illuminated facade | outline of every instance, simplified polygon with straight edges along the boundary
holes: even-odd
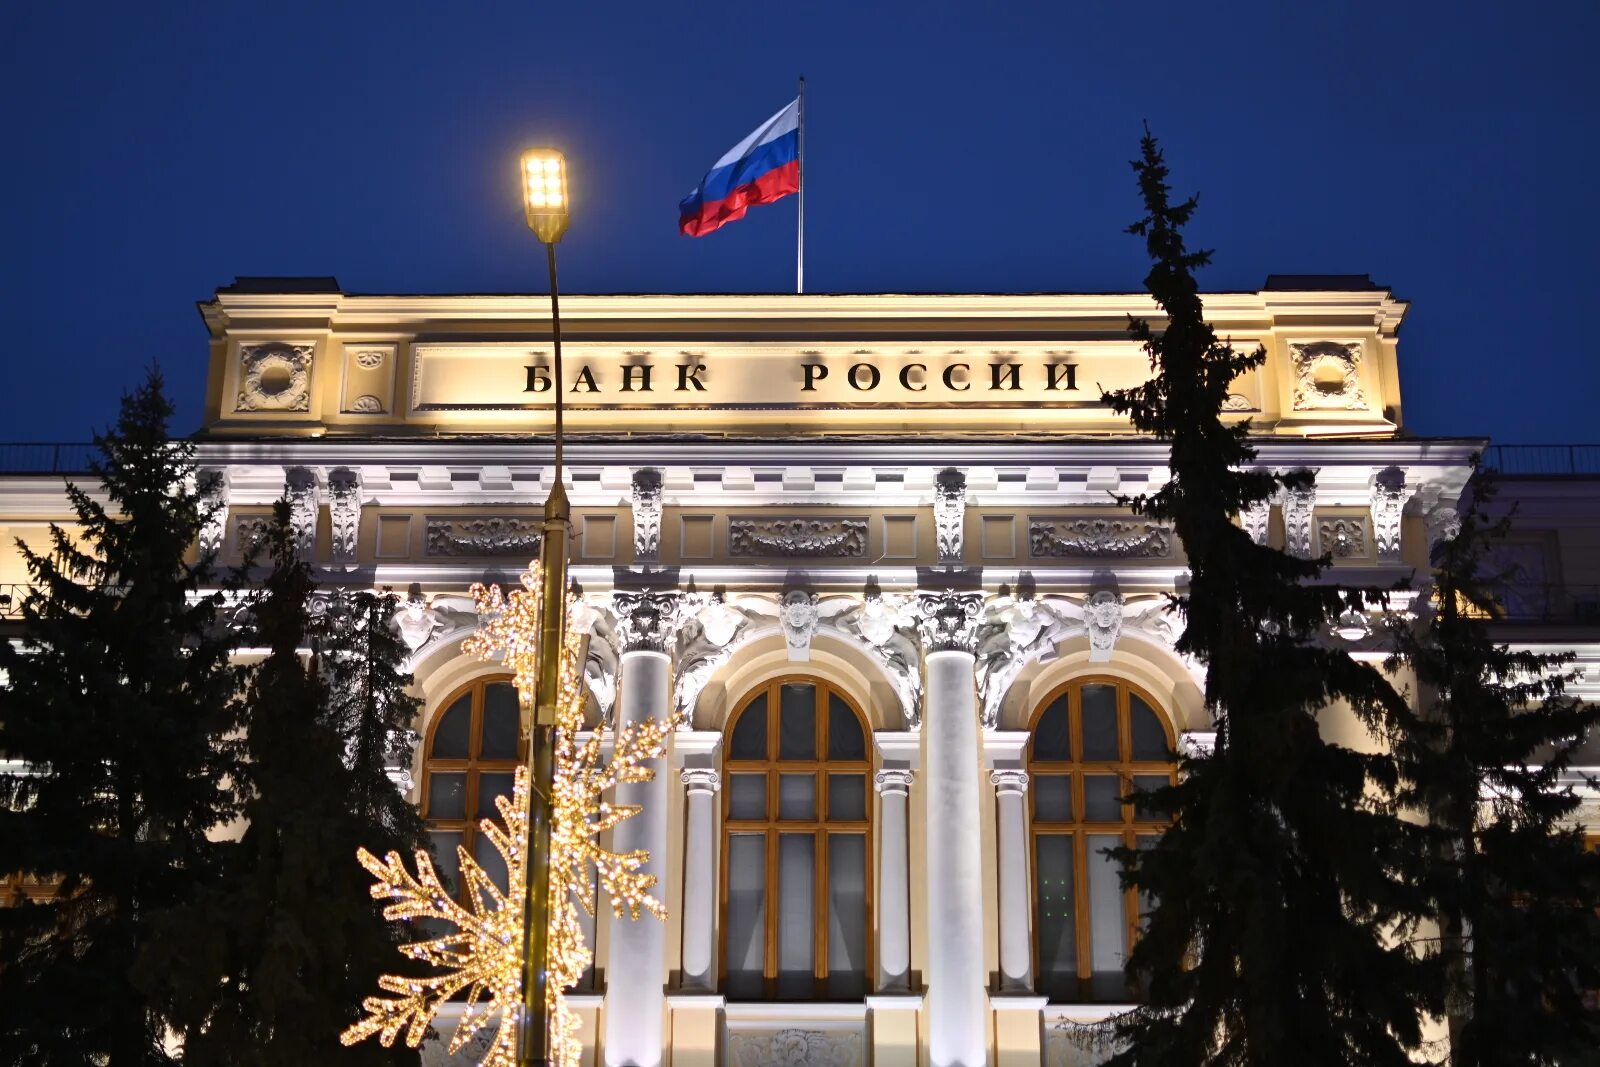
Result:
[[[1099,850],[1158,832],[1122,802],[1127,789],[1170,778],[1169,747],[1210,743],[1198,672],[1172,651],[1177,625],[1164,606],[1186,571],[1173,533],[1115,504],[1165,479],[1166,447],[1135,434],[1097,398],[1148,377],[1146,355],[1126,338],[1127,316],[1153,314],[1147,296],[571,296],[562,300],[574,572],[592,627],[586,670],[593,723],[685,714],[660,774],[633,794],[645,811],[619,828],[617,847],[648,847],[671,918],[598,922],[596,968],[574,997],[593,1064],[1065,1065],[1095,1061],[1072,1035],[1126,1001],[1120,962],[1137,929],[1138,905]],[[201,307],[212,340],[199,466],[224,509],[202,541],[231,564],[282,496],[324,587],[393,587],[409,597],[394,623],[407,642],[424,711],[415,763],[402,772],[441,846],[460,844],[492,865],[474,830],[520,762],[515,698],[504,670],[461,651],[478,624],[468,585],[511,580],[536,553],[552,454],[547,297],[350,296],[328,286],[264,278],[222,289]],[[1301,555],[1332,554],[1336,572],[1384,586],[1425,567],[1429,543],[1448,529],[1479,440],[1404,437],[1395,345],[1406,304],[1359,278],[1278,278],[1260,292],[1207,295],[1208,319],[1238,346],[1265,345],[1269,359],[1226,402],[1231,417],[1253,420],[1262,467],[1315,469],[1316,485],[1240,518],[1253,537]],[[1600,511],[1529,487],[1552,525],[1521,535],[1553,583],[1600,582]],[[47,521],[66,517],[54,482],[19,476],[0,490],[0,532],[39,544]],[[1600,663],[1600,629],[1577,608],[1526,637]],[[1376,662],[1384,656],[1372,618],[1348,617],[1326,638]],[[1366,736],[1355,721],[1330,712],[1327,730],[1354,745]],[[26,581],[14,556],[2,556],[0,584]]]

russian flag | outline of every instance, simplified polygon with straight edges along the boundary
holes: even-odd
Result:
[[[679,232],[692,237],[707,235],[725,224],[742,218],[750,206],[770,203],[798,191],[800,180],[799,140],[799,116],[800,102],[798,98],[776,114],[718,160],[696,189],[680,203]]]

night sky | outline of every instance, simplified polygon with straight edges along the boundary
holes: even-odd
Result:
[[[1217,251],[1206,289],[1256,290],[1269,273],[1366,273],[1414,304],[1400,344],[1408,430],[1419,435],[1491,435],[1504,442],[1600,441],[1590,408],[1600,397],[1596,327],[1600,81],[1600,6],[1591,0],[1343,3],[891,3],[685,4],[575,2],[118,4],[21,1],[0,5],[0,320],[4,325],[3,440],[81,440],[114,417],[117,396],[159,358],[179,406],[176,430],[198,426],[206,339],[193,303],[238,275],[335,275],[348,292],[543,292],[543,265],[518,203],[516,157],[530,143],[564,146],[572,167],[576,218],[561,248],[564,289],[574,292],[792,292],[795,217],[792,197],[698,241],[676,234],[676,206],[718,156],[793,97],[796,74],[807,75],[807,284],[813,292],[1127,291],[1142,288],[1143,247],[1121,231],[1139,213],[1129,161],[1145,119],[1163,141],[1178,189],[1202,194],[1192,239]]]

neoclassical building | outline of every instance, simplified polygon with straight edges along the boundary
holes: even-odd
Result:
[[[1148,377],[1147,357],[1125,337],[1128,315],[1158,316],[1146,295],[579,296],[563,299],[565,381],[553,382],[546,296],[356,296],[318,279],[242,279],[200,305],[211,342],[200,477],[225,507],[202,541],[231,563],[284,495],[324,588],[391,587],[407,597],[397,619],[424,706],[414,762],[403,773],[444,859],[459,845],[490,862],[475,828],[523,758],[508,673],[460,649],[478,623],[467,588],[476,581],[512,581],[539,549],[539,513],[552,477],[552,389],[565,390],[567,459],[593,727],[676,715],[672,747],[652,783],[626,788],[645,811],[616,830],[620,846],[648,848],[670,920],[597,920],[595,970],[575,996],[593,1064],[1064,1065],[1096,1061],[1081,1028],[1128,1003],[1121,962],[1137,931],[1140,907],[1103,851],[1160,832],[1125,801],[1134,789],[1172,779],[1170,751],[1211,741],[1196,666],[1176,654],[1166,596],[1185,584],[1184,552],[1171,531],[1117,505],[1166,479],[1166,447],[1135,434],[1098,396]],[[1385,586],[1425,569],[1429,543],[1450,527],[1480,439],[1419,439],[1405,435],[1395,347],[1407,304],[1361,277],[1275,278],[1259,292],[1209,294],[1205,309],[1219,333],[1269,356],[1226,403],[1231,417],[1251,420],[1262,467],[1314,469],[1316,486],[1239,517],[1253,537],[1300,555],[1331,554],[1336,577]],[[58,484],[22,475],[0,480],[0,532],[33,542],[63,510]],[[1384,656],[1373,618],[1348,615],[1325,637],[1377,662]],[[1596,633],[1546,622],[1536,639],[1600,660]],[[1571,567],[1593,567],[1600,523],[1584,520]],[[1352,744],[1368,743],[1357,723],[1331,710],[1326,729]],[[25,581],[8,555],[0,583]]]

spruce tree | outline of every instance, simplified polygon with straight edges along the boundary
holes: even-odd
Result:
[[[1324,644],[1329,622],[1363,598],[1318,581],[1329,561],[1300,559],[1253,541],[1233,518],[1281,489],[1309,485],[1309,471],[1281,477],[1253,469],[1248,423],[1226,424],[1219,414],[1233,380],[1264,362],[1265,352],[1237,353],[1206,324],[1195,272],[1209,262],[1209,253],[1188,251],[1183,234],[1197,201],[1172,202],[1163,155],[1147,131],[1135,169],[1146,214],[1129,231],[1145,240],[1152,263],[1145,284],[1167,318],[1159,332],[1134,319],[1129,332],[1148,352],[1155,375],[1145,384],[1104,398],[1138,428],[1170,444],[1170,480],[1155,493],[1126,501],[1137,513],[1170,522],[1185,548],[1190,579],[1175,604],[1187,623],[1177,649],[1198,659],[1205,671],[1205,703],[1217,726],[1214,751],[1181,759],[1181,784],[1155,793],[1146,804],[1175,820],[1150,849],[1119,851],[1126,879],[1154,903],[1126,966],[1145,1003],[1116,1026],[1122,1050],[1110,1061],[1123,1067],[1401,1065],[1421,1041],[1420,1014],[1430,1006],[1431,975],[1401,936],[1425,909],[1414,875],[1418,831],[1396,817],[1394,760],[1329,743],[1319,730],[1328,706],[1341,701],[1376,728],[1405,711],[1404,703],[1379,672]]]
[[[190,910],[167,915],[159,963],[143,976],[167,998],[175,1026],[184,1037],[187,1067],[282,1067],[293,1064],[415,1064],[415,1051],[367,1043],[344,1049],[337,1036],[360,1015],[360,1000],[373,992],[380,947],[389,970],[399,960],[377,904],[369,897],[370,878],[354,860],[358,846],[387,843],[354,808],[360,799],[357,779],[345,762],[347,736],[341,730],[325,682],[312,658],[312,568],[298,559],[287,505],[279,501],[265,539],[272,570],[250,608],[249,644],[265,656],[248,669],[243,704],[245,828],[224,878]]]
[[[0,863],[7,869],[61,880],[52,899],[0,910],[0,1060],[8,1064],[129,1066],[170,1063],[163,1019],[131,979],[141,948],[149,943],[151,917],[186,900],[214,877],[222,850],[207,833],[236,814],[231,778],[236,769],[229,639],[216,627],[217,599],[196,594],[212,580],[210,559],[188,557],[207,511],[193,483],[192,446],[167,436],[172,411],[159,372],[152,369],[143,385],[123,399],[116,428],[97,438],[99,491],[69,484],[67,494],[78,519],[74,531],[51,527],[52,553],[21,548],[34,586],[23,607],[22,647],[0,640],[0,668],[9,678],[0,692],[0,754],[26,764],[23,773],[0,777]]]
[[[1424,697],[1424,712],[1397,744],[1407,785],[1406,800],[1426,814],[1437,837],[1429,883],[1436,894],[1440,951],[1448,981],[1451,1063],[1456,1067],[1503,1067],[1600,1062],[1600,1014],[1584,996],[1600,989],[1600,855],[1588,851],[1573,817],[1581,801],[1562,777],[1600,715],[1600,707],[1585,705],[1564,693],[1572,656],[1515,651],[1495,639],[1491,628],[1503,615],[1499,594],[1514,577],[1492,566],[1492,549],[1507,534],[1509,519],[1490,515],[1493,485],[1481,471],[1472,483],[1458,532],[1435,547],[1432,596],[1421,599],[1416,623],[1395,619],[1396,663],[1411,667]]]

